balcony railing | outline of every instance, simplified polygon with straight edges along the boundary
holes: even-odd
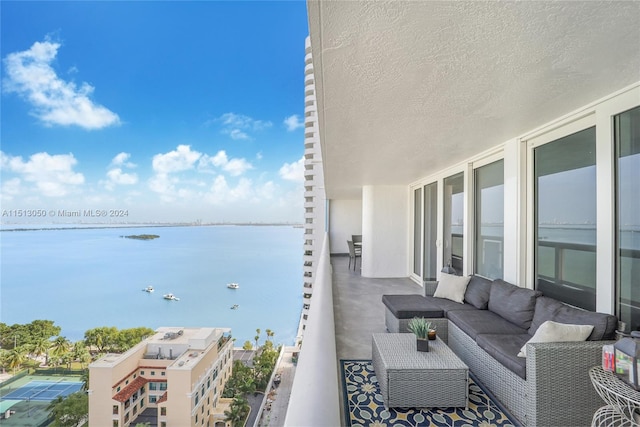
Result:
[[[336,426],[341,425],[337,359],[333,308],[332,277],[329,255],[329,238],[325,233],[316,275],[313,303],[310,307],[302,347],[299,358],[284,426],[296,427],[301,426],[313,427]]]

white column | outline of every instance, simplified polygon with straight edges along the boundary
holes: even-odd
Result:
[[[362,201],[362,268],[361,273],[363,277],[378,278],[401,277],[407,277],[409,273],[408,253],[409,235],[409,188],[405,186],[363,186]]]

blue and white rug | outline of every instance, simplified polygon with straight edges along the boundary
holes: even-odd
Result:
[[[426,409],[394,408],[386,409],[383,402],[374,370],[370,360],[341,360],[341,368],[346,421],[346,426],[353,427],[413,426],[445,426],[449,427],[476,426],[482,427],[497,426],[518,426],[502,407],[494,401],[472,376],[469,387],[469,408],[430,408]]]

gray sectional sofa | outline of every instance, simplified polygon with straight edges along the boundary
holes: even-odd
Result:
[[[618,322],[615,316],[581,310],[544,296],[540,292],[515,286],[501,280],[492,281],[472,275],[464,295],[464,303],[433,297],[437,283],[428,281],[425,285],[425,295],[384,295],[382,299],[385,309],[385,322],[389,332],[407,332],[407,322],[414,317],[425,317],[437,326],[438,334],[467,365],[476,376],[519,422],[527,426],[553,427],[558,426],[589,426],[594,412],[603,404],[589,380],[588,369],[601,363],[602,345],[613,343]],[[547,319],[559,323],[579,325],[593,325],[593,330],[586,341],[527,343]],[[517,357],[520,350],[526,343],[526,357]]]

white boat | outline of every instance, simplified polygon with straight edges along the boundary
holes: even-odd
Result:
[[[172,293],[168,293],[168,294],[163,295],[163,298],[169,300],[179,301],[179,298],[178,298],[174,295]]]
[[[231,283],[227,284],[227,287],[231,289],[237,289],[239,288],[239,284],[237,283]]]
[[[148,286],[142,290],[146,292],[150,293],[155,291],[154,290],[153,286]]]

